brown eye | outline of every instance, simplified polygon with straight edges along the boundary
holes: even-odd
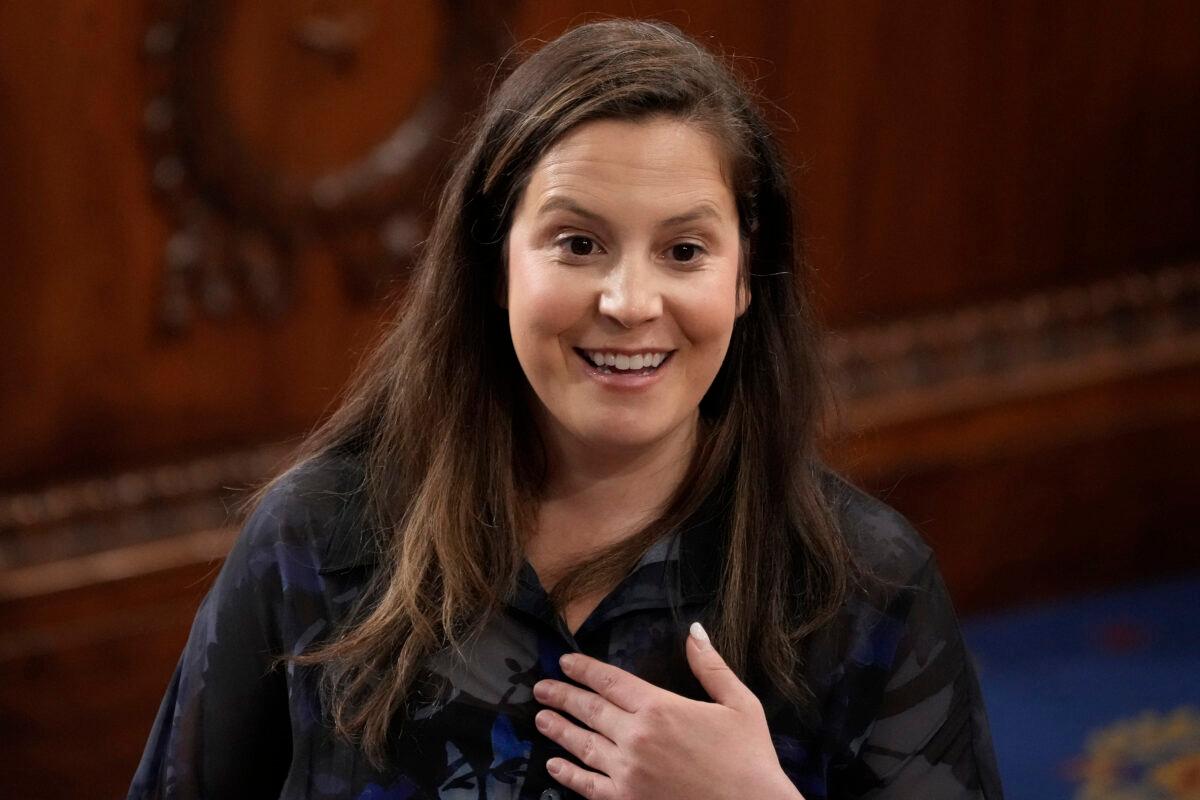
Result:
[[[575,236],[570,238],[569,246],[571,254],[577,256],[587,256],[593,254],[595,247],[594,241],[586,237],[579,236]]]
[[[676,261],[685,262],[691,261],[697,256],[699,249],[698,245],[684,243],[674,245],[671,250],[672,256]]]

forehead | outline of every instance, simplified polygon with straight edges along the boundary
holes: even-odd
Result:
[[[716,139],[696,125],[670,118],[657,117],[644,120],[599,120],[586,123],[572,130],[547,150],[532,170],[521,206],[531,201],[537,205],[554,196],[569,195],[581,200],[604,204],[648,203],[665,208],[702,201],[713,205],[723,212],[735,214],[734,201],[720,147]]]

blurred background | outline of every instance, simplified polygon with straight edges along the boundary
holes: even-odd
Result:
[[[527,49],[596,13],[665,18],[725,53],[762,93],[794,163],[839,408],[826,445],[832,463],[907,515],[934,546],[978,660],[1009,797],[1200,797],[1200,309],[1200,5],[1190,2],[797,2],[353,1],[50,0],[0,4],[0,573],[0,797],[123,797],[194,612],[238,528],[237,503],[325,413],[382,322],[425,229],[453,139],[515,43]]]

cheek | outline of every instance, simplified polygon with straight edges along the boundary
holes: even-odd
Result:
[[[515,347],[526,351],[550,344],[550,340],[572,327],[587,310],[588,302],[577,281],[570,281],[552,265],[539,264],[536,259],[527,255],[516,255],[510,262],[507,284],[507,302],[510,326]]]
[[[723,356],[737,316],[736,295],[736,282],[723,279],[704,286],[698,286],[680,298],[677,308],[677,315],[685,336],[695,345],[703,347],[711,352],[716,357]]]

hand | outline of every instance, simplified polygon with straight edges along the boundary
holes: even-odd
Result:
[[[541,703],[569,713],[588,727],[577,726],[555,711],[541,710],[535,718],[539,729],[595,772],[555,757],[546,762],[548,771],[559,783],[591,800],[655,800],[677,798],[722,800],[747,797],[804,800],[779,765],[760,700],[736,677],[713,647],[700,624],[694,622],[685,647],[691,669],[714,702],[695,701],[657,687],[617,667],[577,653],[564,655],[560,661],[565,675],[595,691],[552,680],[538,681],[533,693]]]

